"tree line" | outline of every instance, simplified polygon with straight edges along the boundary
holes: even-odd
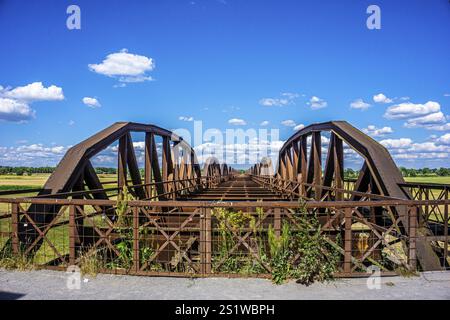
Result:
[[[28,167],[22,166],[18,167],[6,166],[0,166],[0,175],[18,175],[47,174],[53,173],[56,167]],[[437,176],[450,176],[450,168],[427,168],[427,167],[419,169],[400,167],[398,167],[404,177]],[[344,171],[344,177],[347,179],[354,179],[358,178],[359,170],[355,170],[351,168],[346,168]],[[95,170],[97,174],[117,174],[117,169],[108,167],[96,167]],[[142,176],[144,173],[144,169],[140,169]]]
[[[53,173],[56,167],[30,167],[22,166],[18,167],[4,166],[0,166],[0,175],[17,175],[17,176],[37,174],[49,174]],[[97,174],[116,174],[117,172],[116,168],[102,167],[96,167],[95,170]]]
[[[403,177],[418,177],[441,176],[450,176],[450,168],[446,168],[442,167],[438,168],[426,168],[428,167],[418,169],[402,167],[399,167]],[[346,168],[344,171],[344,177],[347,179],[355,179],[359,177],[359,172],[357,169],[356,171],[350,168]]]

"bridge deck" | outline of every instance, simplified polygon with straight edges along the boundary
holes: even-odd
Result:
[[[255,201],[259,200],[268,201],[278,201],[283,199],[279,195],[268,189],[261,186],[252,180],[250,176],[246,175],[240,175],[232,178],[228,181],[220,183],[217,187],[204,190],[189,195],[187,199],[199,201],[248,201],[252,200]]]

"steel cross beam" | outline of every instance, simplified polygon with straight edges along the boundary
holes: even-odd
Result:
[[[373,198],[372,194],[396,199],[411,200],[412,197],[408,189],[403,188],[405,181],[387,149],[379,143],[345,121],[332,121],[323,123],[312,124],[298,131],[286,141],[280,150],[278,163],[272,184],[282,191],[287,190],[307,199],[313,198],[318,201],[329,200],[343,200],[343,193],[348,190],[343,190],[344,148],[352,150],[361,156],[364,162],[349,200],[354,201]],[[424,269],[432,270],[440,267],[439,259],[429,243],[424,240],[418,240],[418,258]],[[404,208],[393,208],[389,209],[399,221],[403,233],[407,234],[409,227],[409,212]],[[327,144],[328,150],[323,173],[322,170],[322,144]],[[431,235],[432,231],[426,225],[418,231],[421,236]],[[261,164],[257,164],[249,171],[255,176],[261,175],[260,170]],[[321,132],[330,132],[330,139],[324,139]],[[294,191],[292,188],[292,181],[296,181],[300,184]]]

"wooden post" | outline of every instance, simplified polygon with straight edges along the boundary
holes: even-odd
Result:
[[[19,252],[19,207],[18,203],[12,203],[12,249],[14,254],[18,254]]]
[[[417,229],[417,223],[418,225],[417,216],[417,212],[419,208],[417,207],[411,207],[406,211],[409,212],[409,234],[408,232],[409,240],[409,244],[408,265],[410,266],[411,270],[416,270],[417,265],[416,258],[416,251]]]
[[[139,236],[139,210],[137,206],[133,207],[133,267],[135,272],[138,272],[140,268],[140,257]]]
[[[344,247],[344,273],[349,274],[351,273],[352,249],[352,228],[351,230],[352,224],[352,208],[345,208],[345,216],[344,214],[345,222]]]
[[[75,220],[76,212],[75,213],[76,208],[75,205],[70,205],[69,208],[69,264],[71,265],[75,265],[76,255],[76,232],[77,234],[76,218]]]

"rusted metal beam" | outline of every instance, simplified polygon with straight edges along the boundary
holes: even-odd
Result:
[[[121,192],[123,188],[127,185],[127,168],[128,140],[128,136],[129,135],[125,134],[119,139],[118,154],[118,168],[117,172],[118,176],[118,182],[119,192]]]

